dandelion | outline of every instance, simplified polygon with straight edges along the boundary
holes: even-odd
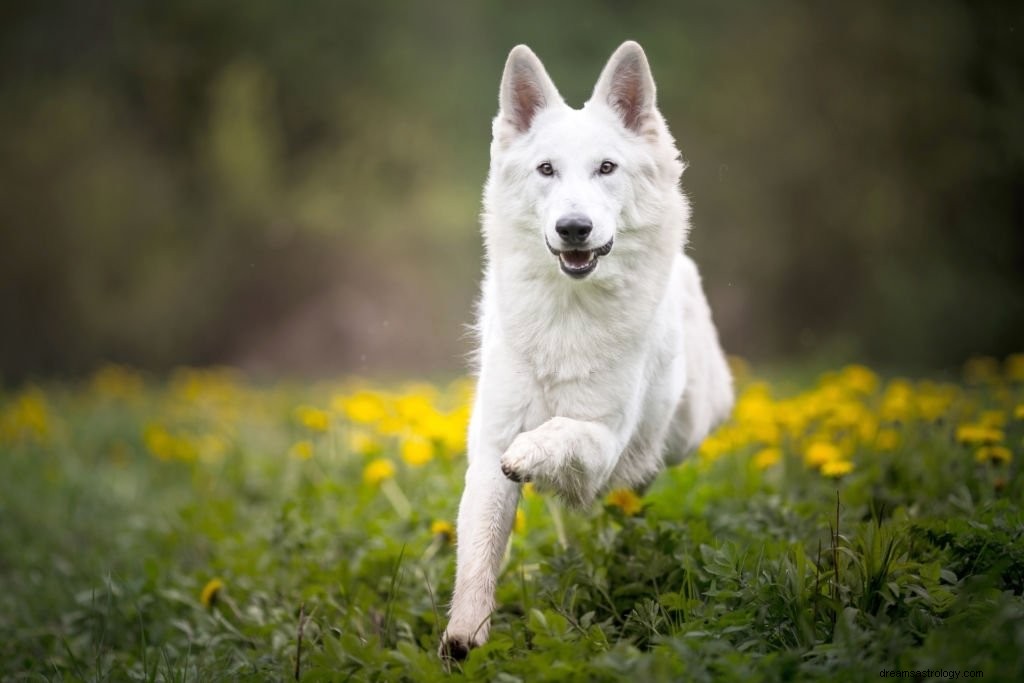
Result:
[[[975,460],[980,463],[1005,464],[1009,463],[1012,458],[1011,452],[1006,446],[992,445],[987,445],[977,449],[974,455]]]
[[[203,588],[200,595],[200,601],[203,606],[209,609],[216,605],[219,594],[224,590],[225,585],[222,579],[218,578],[213,578],[206,583]]]
[[[159,425],[150,425],[145,428],[143,436],[143,441],[148,451],[154,456],[161,460],[169,460],[173,459],[175,450],[174,439],[167,430],[167,429]]]
[[[781,449],[772,447],[770,448],[765,448],[756,453],[753,458],[753,462],[756,468],[760,470],[766,469],[777,463],[781,460]]]
[[[968,444],[973,444],[996,443],[1003,441],[1004,437],[1004,431],[979,423],[967,423],[957,426],[955,434],[956,440],[961,443]]]
[[[381,484],[381,483],[394,477],[395,473],[395,468],[393,462],[386,458],[377,458],[368,463],[364,469],[363,474],[363,479],[366,484],[373,486]]]
[[[998,360],[994,358],[985,356],[977,356],[969,359],[964,366],[964,375],[965,379],[968,384],[993,384],[999,381],[1000,375],[1000,369]]]
[[[348,436],[348,443],[350,451],[357,454],[366,456],[378,453],[381,449],[381,445],[378,439],[371,433],[362,429],[353,429]]]
[[[850,473],[853,469],[853,463],[847,460],[833,460],[824,463],[821,467],[820,471],[822,475],[833,478],[838,478]]]
[[[111,364],[103,366],[94,373],[90,382],[93,391],[100,396],[121,399],[130,399],[138,397],[144,389],[144,381],[139,373],[123,366]]]
[[[429,441],[421,437],[411,437],[404,440],[401,446],[401,456],[404,462],[413,467],[419,467],[429,462],[433,457],[433,444]]]
[[[521,508],[517,508],[513,527],[515,534],[521,534],[525,532],[526,528],[526,516]]]
[[[299,460],[308,460],[314,455],[314,447],[312,442],[308,440],[300,440],[292,445],[289,449],[288,452],[289,457]]]
[[[441,520],[436,520],[431,524],[430,531],[432,536],[441,538],[445,543],[449,543],[453,541],[455,536],[455,528],[451,523]]]
[[[873,394],[878,385],[878,377],[873,371],[862,365],[849,365],[842,369],[839,378],[839,382],[856,393],[867,395]]]
[[[1024,353],[1019,353],[1008,356],[1004,365],[1006,378],[1013,382],[1024,383]]]
[[[885,428],[878,431],[875,439],[874,448],[879,451],[885,452],[895,450],[899,445],[901,440],[899,431],[893,428]]]
[[[388,414],[385,400],[380,394],[368,391],[360,391],[350,396],[338,396],[333,399],[332,406],[336,411],[342,413],[353,422],[361,424],[373,424],[385,418]]]
[[[838,461],[842,459],[842,454],[838,447],[833,444],[822,441],[814,441],[806,450],[804,454],[804,461],[807,466],[820,469],[827,463]]]
[[[642,510],[642,505],[640,497],[632,490],[627,488],[620,488],[610,492],[606,498],[606,504],[619,508],[622,512],[628,516],[632,516],[638,513]]]
[[[1005,426],[1007,420],[1007,416],[1002,410],[987,410],[982,412],[978,419],[979,423],[985,426],[995,428],[1001,428]]]
[[[330,425],[330,417],[327,411],[310,406],[300,406],[294,410],[297,419],[303,426],[312,431],[319,432],[323,432],[327,431]]]

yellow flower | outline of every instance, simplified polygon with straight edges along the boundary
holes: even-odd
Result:
[[[207,608],[212,608],[215,604],[220,593],[225,587],[224,581],[219,578],[213,578],[206,583],[201,592],[200,597],[200,601],[203,606]]]
[[[364,390],[349,396],[338,396],[333,399],[332,406],[335,410],[345,415],[351,421],[362,424],[372,424],[385,418],[388,413],[384,398],[379,394]]]
[[[873,393],[877,387],[878,383],[878,377],[873,371],[862,365],[849,365],[842,369],[839,380],[843,385],[857,393],[865,395],[869,395]]]
[[[323,432],[327,431],[330,425],[330,417],[327,411],[309,406],[299,406],[295,411],[295,415],[298,420],[303,426],[312,431]]]
[[[978,423],[967,423],[959,425],[956,429],[956,440],[961,443],[970,444],[997,443],[1003,441],[1004,437],[1004,431]]]
[[[124,366],[110,364],[99,368],[93,375],[91,379],[92,390],[100,396],[123,399],[131,399],[140,395],[144,387],[144,382],[140,374]]]
[[[987,410],[982,412],[977,421],[984,426],[996,428],[1002,428],[1005,424],[1007,420],[1007,416],[1002,410]]]
[[[391,460],[384,458],[377,458],[368,463],[364,469],[363,474],[363,479],[366,484],[371,485],[377,485],[386,480],[392,478],[395,474],[395,467]]]
[[[293,458],[300,460],[308,460],[313,456],[314,450],[313,443],[308,440],[301,440],[292,445],[288,451],[288,455]]]
[[[1024,353],[1017,353],[1006,358],[1004,366],[1006,378],[1014,382],[1024,382]]]
[[[1009,463],[1012,458],[1011,451],[1004,446],[993,445],[989,445],[976,449],[974,456],[975,460],[980,463]]]
[[[754,455],[753,462],[757,469],[763,470],[777,463],[781,460],[781,450],[778,448],[764,448]]]
[[[610,492],[606,498],[606,503],[611,506],[617,507],[628,516],[632,516],[638,513],[642,510],[642,505],[640,497],[632,490],[627,488],[620,488]]]
[[[404,440],[401,447],[401,456],[404,461],[411,466],[418,467],[428,463],[433,457],[433,444],[429,441],[421,437],[411,437]]]
[[[1000,374],[999,362],[995,358],[984,356],[979,356],[968,359],[964,366],[964,377],[968,384],[990,384],[995,383],[999,380]]]
[[[381,445],[374,435],[369,432],[362,429],[353,429],[350,433],[348,439],[350,451],[360,455],[371,455],[381,451]]]
[[[838,461],[842,459],[842,454],[838,447],[833,444],[822,441],[814,441],[806,450],[804,454],[804,462],[809,467],[816,468],[820,468],[827,463]]]
[[[837,478],[847,474],[853,470],[853,463],[846,460],[833,460],[824,463],[821,467],[821,474],[828,477]]]
[[[1024,420],[1024,403],[1022,403],[1017,405],[1014,411],[1014,415],[1015,419],[1020,420]]]
[[[432,536],[441,536],[445,543],[449,543],[455,538],[455,529],[452,524],[446,521],[438,520],[431,523],[430,531]]]
[[[525,499],[530,499],[536,496],[536,491],[533,482],[526,482],[522,487],[522,494]]]
[[[526,529],[526,518],[525,514],[521,508],[517,508],[513,529],[516,534],[522,534]]]
[[[893,428],[883,428],[877,434],[875,440],[875,449],[879,451],[891,451],[896,449],[899,445],[901,440],[899,431]]]

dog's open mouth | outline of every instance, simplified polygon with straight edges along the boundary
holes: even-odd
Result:
[[[585,250],[557,250],[548,245],[550,251],[558,257],[561,269],[565,273],[574,278],[584,278],[596,269],[599,257],[607,255],[611,251],[614,239],[595,249]]]

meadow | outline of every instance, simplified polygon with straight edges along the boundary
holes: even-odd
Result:
[[[465,430],[472,393],[471,381],[380,385],[356,379],[313,384],[252,382],[229,369],[182,369],[163,379],[109,365],[83,381],[29,385],[0,392],[0,680],[166,681],[304,680],[679,681],[872,680],[890,676],[1024,681],[1024,354],[1003,359],[973,358],[955,380],[886,378],[864,366],[847,366],[804,380],[782,375],[766,383],[736,360],[739,396],[734,415],[686,463],[665,472],[647,492],[614,491],[586,513],[572,513],[526,486],[502,574],[491,640],[462,663],[442,663],[436,652],[453,580],[456,512],[465,465]]]

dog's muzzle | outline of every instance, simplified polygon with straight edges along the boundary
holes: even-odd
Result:
[[[575,249],[567,250],[556,249],[547,243],[548,250],[557,257],[562,271],[571,277],[578,279],[583,279],[596,269],[599,258],[608,254],[612,250],[614,238],[600,247],[594,249],[584,250]]]

